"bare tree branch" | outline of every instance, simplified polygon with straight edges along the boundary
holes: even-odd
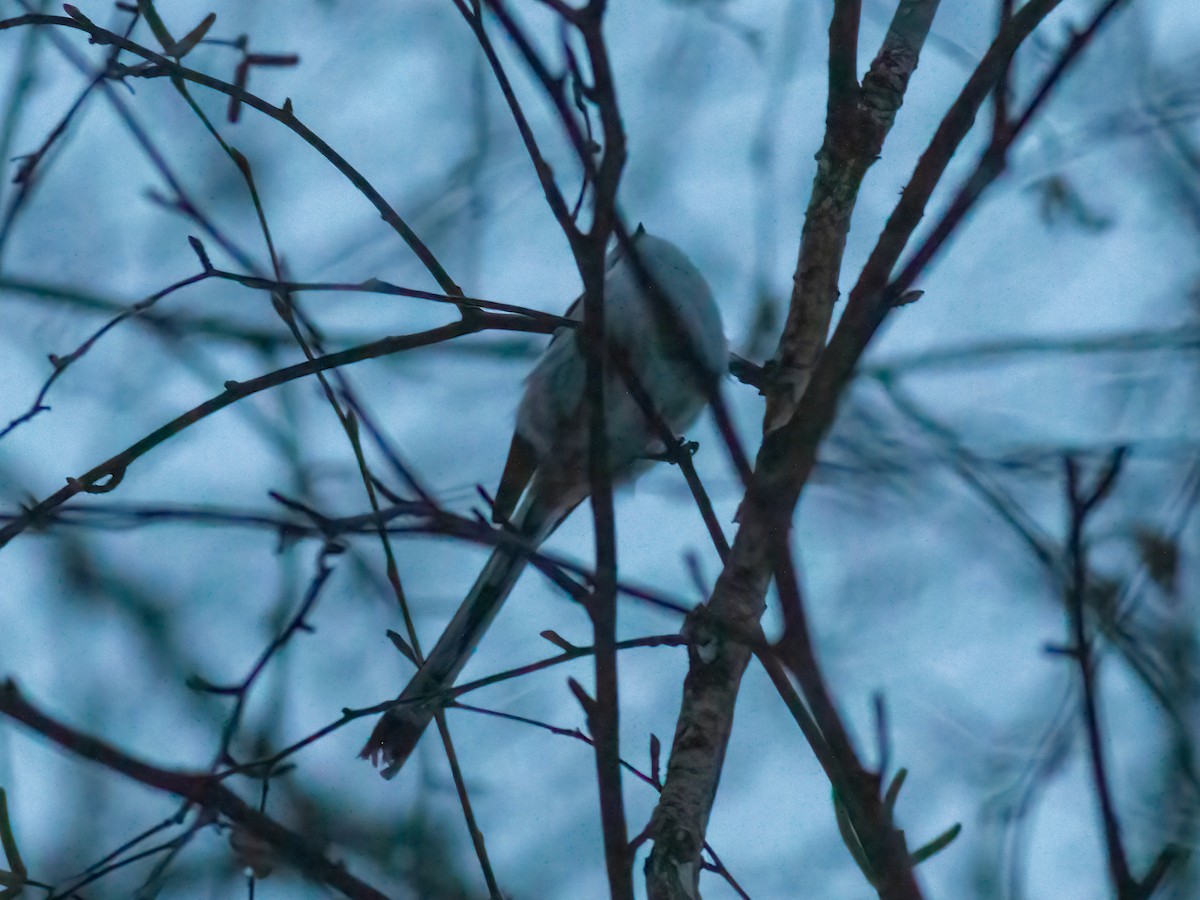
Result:
[[[36,14],[28,14],[0,21],[0,31],[23,26],[51,25],[77,29],[89,35],[94,43],[114,46],[152,62],[156,68],[151,72],[124,71],[128,75],[167,75],[200,85],[225,94],[281,123],[299,136],[335,166],[376,208],[382,217],[404,240],[446,293],[461,294],[461,290],[417,235],[366,178],[346,160],[295,116],[289,99],[282,107],[277,107],[236,86],[191,69],[95,24],[82,15],[67,17]]]
[[[69,478],[67,486],[24,511],[0,529],[0,549],[26,529],[40,521],[44,515],[81,493],[105,493],[117,487],[129,465],[160,444],[215,412],[256,393],[313,374],[340,366],[453,339],[488,328],[503,330],[547,330],[539,326],[522,322],[519,317],[488,313],[475,313],[462,320],[420,333],[385,338],[367,345],[332,353],[242,382],[229,381],[224,392],[176,418],[123,451],[76,478]]]
[[[733,622],[743,631],[760,617],[770,577],[775,574],[789,627],[778,649],[799,680],[840,771],[836,787],[868,852],[881,898],[919,897],[903,839],[881,802],[879,774],[867,772],[858,761],[825,690],[806,631],[802,606],[788,560],[787,540],[793,508],[815,462],[817,447],[833,419],[840,396],[866,346],[896,299],[909,287],[919,267],[886,290],[891,270],[920,219],[927,199],[1018,46],[1057,4],[1057,0],[1033,0],[1017,13],[975,70],[927,149],[862,274],[827,351],[809,381],[806,374],[780,389],[782,399],[768,405],[766,436],[741,513],[732,553],[707,608],[715,620]],[[652,898],[688,897],[696,891],[698,849],[715,793],[740,679],[748,658],[744,647],[722,644],[716,636],[693,634],[692,646],[715,646],[704,657],[693,652],[664,793],[654,816],[655,848],[647,867]],[[1108,4],[1058,58],[1022,116],[1001,137],[1001,159],[1071,62],[1089,42],[1117,2]],[[929,26],[933,5],[901,3],[883,47],[906,60],[910,72]],[[777,360],[806,364],[797,354],[805,334],[823,343],[824,330],[800,325],[814,322],[794,301]],[[989,165],[987,177],[974,180],[964,212],[1000,171]],[[837,267],[830,265],[824,298],[831,305],[836,293]],[[839,259],[845,233],[827,240],[829,251]],[[884,79],[881,88],[902,91],[905,81]],[[941,242],[914,257],[926,264]],[[848,227],[848,215],[834,219],[843,230]]]
[[[768,432],[787,420],[819,359],[837,295],[837,281],[855,199],[865,172],[878,156],[896,114],[938,4],[935,2],[901,2],[880,50],[860,88],[853,78],[857,36],[858,3],[837,3],[830,31],[830,86],[826,132],[804,229],[789,316],[771,374],[765,427]],[[663,793],[650,825],[656,845],[647,864],[648,893],[654,900],[695,896],[699,871],[697,863],[731,728],[738,686],[749,657],[745,647],[725,643],[719,636],[701,633],[695,642],[717,647],[689,655],[690,666]],[[734,623],[740,629],[756,628],[781,541],[787,535],[791,509],[768,525],[744,503],[741,525],[731,554],[706,609],[716,621]],[[894,852],[880,862],[904,884],[897,896],[918,896],[907,861],[892,844],[880,841]],[[780,376],[781,366],[793,370],[793,375]],[[746,500],[754,502],[753,481]]]
[[[825,140],[817,156],[818,165],[806,214],[787,319],[771,368],[764,429],[767,433],[787,422],[804,392],[824,348],[838,290],[842,258],[858,193],[867,170],[878,158],[896,116],[938,5],[937,0],[902,0],[880,49],[859,87],[854,71],[859,11],[857,2],[837,2],[830,28],[828,97]]]
[[[177,796],[235,825],[251,832],[307,876],[357,900],[386,900],[387,895],[351,875],[344,865],[329,859],[303,837],[285,828],[253,808],[213,777],[205,773],[194,774],[159,768],[128,755],[106,743],[63,724],[44,713],[28,702],[12,680],[0,683],[0,713],[22,724],[76,756],[90,760],[157,790]]]
[[[1104,742],[1101,733],[1092,639],[1087,630],[1085,616],[1088,564],[1084,533],[1089,516],[1109,495],[1121,470],[1124,453],[1119,451],[1113,455],[1104,471],[1097,476],[1095,484],[1086,490],[1081,486],[1078,462],[1069,456],[1064,461],[1069,517],[1068,538],[1066,544],[1070,574],[1066,594],[1072,644],[1068,653],[1078,664],[1082,687],[1084,720],[1094,787],[1100,807],[1111,880],[1119,900],[1140,900],[1143,896],[1142,890],[1131,874],[1112,795],[1111,782],[1106,768]]]

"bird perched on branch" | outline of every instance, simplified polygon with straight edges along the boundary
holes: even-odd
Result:
[[[527,379],[508,458],[495,499],[493,518],[514,528],[522,546],[499,545],[431,652],[393,706],[382,716],[360,756],[381,765],[385,779],[399,771],[513,587],[529,556],[590,493],[588,404],[585,389],[585,362],[579,329],[565,327],[557,331]],[[728,350],[719,314],[706,280],[680,249],[666,240],[648,235],[640,226],[632,238],[632,254],[618,248],[608,255],[604,285],[604,325],[606,349],[614,364],[606,366],[604,402],[608,468],[614,484],[630,481],[665,452],[664,429],[674,438],[695,420],[727,369]],[[566,316],[582,322],[584,305],[579,297]]]

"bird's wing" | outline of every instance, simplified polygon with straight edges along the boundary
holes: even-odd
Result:
[[[496,493],[493,511],[493,521],[497,523],[509,522],[539,463],[539,459],[533,445],[518,433],[514,433],[505,467]]]

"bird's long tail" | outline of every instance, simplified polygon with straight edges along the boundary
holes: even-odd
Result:
[[[473,586],[423,663],[404,689],[395,705],[382,715],[360,756],[379,766],[384,778],[392,778],[404,764],[450,689],[475,650],[528,562],[530,554],[561,522],[566,515],[541,509],[531,491],[513,517],[514,527],[528,549],[497,546]]]

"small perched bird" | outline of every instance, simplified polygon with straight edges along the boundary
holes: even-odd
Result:
[[[392,778],[404,763],[515,584],[530,555],[589,494],[589,419],[585,388],[585,362],[578,328],[557,330],[527,380],[507,461],[495,498],[493,519],[511,525],[529,549],[498,546],[442,635],[393,707],[382,716],[360,756],[382,766],[383,777]],[[700,413],[727,367],[728,351],[719,313],[706,280],[680,249],[666,240],[648,235],[640,226],[632,239],[637,263],[618,248],[608,255],[604,285],[605,342],[610,352],[624,361],[624,366],[607,365],[604,392],[608,467],[614,484],[632,480],[667,449],[642,404],[648,403],[675,436],[690,425]],[[579,297],[566,316],[582,322],[583,304]],[[639,385],[641,397],[636,399],[627,380]]]

